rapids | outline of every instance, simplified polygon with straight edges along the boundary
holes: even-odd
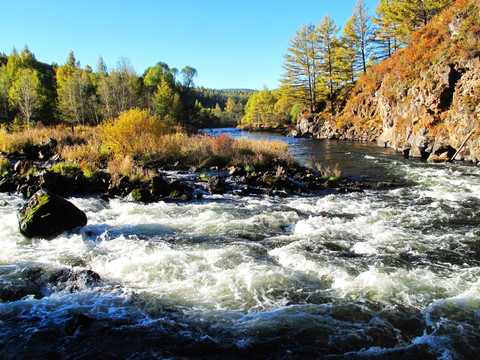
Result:
[[[371,144],[281,138],[289,143],[296,157],[304,163],[314,154],[316,159],[330,165],[338,163],[344,174],[374,181],[392,179],[404,185],[394,189],[347,194],[285,198],[225,195],[212,195],[190,202],[139,204],[116,199],[106,202],[97,197],[74,197],[68,199],[87,213],[89,224],[82,229],[61,235],[52,240],[41,239],[27,240],[19,233],[16,213],[25,200],[14,194],[0,194],[0,352],[5,358],[44,359],[52,358],[79,359],[105,358],[154,359],[246,358],[257,359],[472,359],[480,357],[480,175],[478,167],[462,163],[434,164],[402,159],[399,155]],[[99,275],[100,279],[92,277],[87,269]]]

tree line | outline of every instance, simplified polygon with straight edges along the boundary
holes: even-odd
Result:
[[[282,85],[278,90],[272,91],[264,90],[252,96],[246,106],[243,123],[262,122],[291,122],[298,112],[300,107],[313,113],[325,111],[333,115],[338,114],[345,105],[357,79],[372,65],[392,55],[394,51],[403,47],[407,44],[413,32],[427,23],[444,9],[453,4],[455,0],[380,0],[373,17],[363,0],[358,0],[351,16],[341,30],[332,19],[327,13],[317,25],[311,23],[302,25],[290,42],[284,57],[284,73],[281,79]]]
[[[31,125],[36,122],[47,124],[63,123],[81,125],[97,125],[107,119],[113,119],[126,110],[134,108],[149,109],[168,124],[189,127],[221,126],[237,124],[243,115],[243,109],[251,92],[246,90],[218,90],[196,87],[194,83],[197,72],[195,68],[187,66],[180,70],[173,68],[162,61],[150,67],[141,75],[137,75],[128,59],[120,59],[114,68],[108,69],[102,57],[100,57],[95,71],[89,66],[82,67],[72,51],[63,65],[48,65],[37,60],[32,52],[26,46],[20,53],[14,48],[9,56],[0,54],[0,124],[11,126]]]

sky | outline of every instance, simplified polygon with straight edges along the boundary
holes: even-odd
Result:
[[[302,24],[318,24],[327,13],[341,28],[353,13],[356,0],[170,0],[128,0],[75,0],[0,0],[2,15],[0,23],[0,52],[9,55],[14,47],[20,52],[26,44],[38,60],[50,64],[64,64],[72,50],[82,66],[89,65],[95,70],[101,55],[109,69],[115,68],[120,59],[127,59],[140,76],[149,67],[161,61],[181,70],[185,65],[198,69],[195,85],[217,89],[236,88],[261,89],[265,86],[272,90],[280,86],[283,58],[290,41]],[[373,16],[379,0],[364,0]]]

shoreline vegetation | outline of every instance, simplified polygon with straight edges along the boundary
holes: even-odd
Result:
[[[314,161],[308,167],[297,164],[285,143],[276,141],[244,139],[235,140],[224,134],[212,135],[196,133],[188,134],[179,128],[164,127],[158,117],[146,110],[133,109],[123,113],[115,120],[96,127],[42,127],[28,128],[19,132],[9,133],[4,129],[0,129],[0,192],[17,192],[28,198],[41,188],[62,196],[86,194],[99,194],[105,198],[118,197],[145,203],[162,200],[187,200],[198,199],[206,194],[267,195],[283,197],[295,194],[304,195],[320,191],[360,191],[366,188],[390,186],[394,184],[364,184],[344,178],[337,169],[329,169]]]

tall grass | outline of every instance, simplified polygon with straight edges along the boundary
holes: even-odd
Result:
[[[224,134],[213,136],[205,134],[189,135],[172,128],[166,128],[153,114],[135,109],[124,113],[117,119],[99,127],[84,127],[72,129],[67,127],[36,127],[13,133],[0,128],[0,150],[7,152],[21,151],[24,146],[37,145],[43,141],[52,138],[57,141],[57,152],[66,165],[78,164],[83,171],[93,172],[99,168],[108,168],[112,177],[117,179],[122,175],[127,175],[133,178],[148,178],[153,176],[151,171],[145,170],[143,165],[152,164],[170,166],[175,165],[186,168],[193,166],[207,168],[214,166],[225,168],[232,166],[267,168],[273,166],[278,159],[284,162],[293,163],[294,161],[285,143],[272,141],[244,139],[235,140]],[[57,171],[64,171],[65,167],[58,167]]]

